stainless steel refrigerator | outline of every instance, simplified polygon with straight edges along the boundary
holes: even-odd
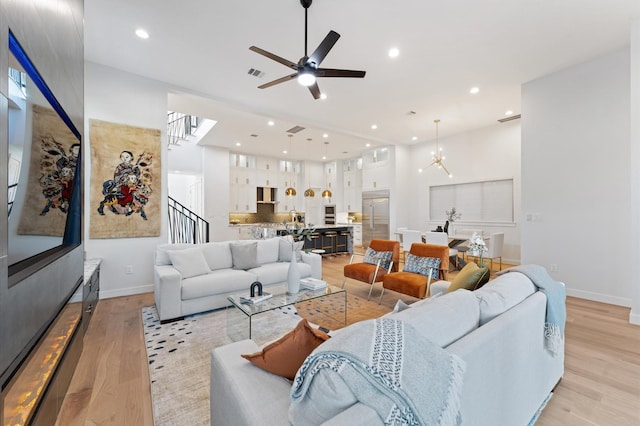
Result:
[[[370,191],[362,193],[362,231],[363,245],[366,249],[372,239],[390,239],[389,226],[389,190],[381,190],[379,191]]]

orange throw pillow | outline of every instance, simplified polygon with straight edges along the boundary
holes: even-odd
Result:
[[[262,351],[251,354],[242,354],[241,356],[249,361],[256,366],[274,374],[282,376],[292,381],[305,360],[315,348],[329,338],[327,334],[311,327],[306,319],[302,319],[294,329],[287,333],[277,340],[264,347]]]

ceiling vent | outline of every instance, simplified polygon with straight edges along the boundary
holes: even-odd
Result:
[[[259,78],[262,78],[265,74],[264,72],[253,68],[251,68],[248,70],[248,74],[252,75]]]
[[[299,126],[295,126],[285,131],[288,133],[290,133],[294,134],[299,132],[305,129],[304,127]]]
[[[512,115],[514,116],[507,117],[500,119],[496,120],[502,123],[514,120],[519,119],[521,118],[521,114],[516,114],[518,115]]]

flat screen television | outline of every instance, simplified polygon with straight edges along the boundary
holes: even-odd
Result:
[[[9,36],[8,145],[8,233],[9,286],[14,286],[27,276],[66,254],[81,243],[81,135],[30,58],[11,32]]]

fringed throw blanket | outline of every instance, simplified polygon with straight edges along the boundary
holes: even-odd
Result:
[[[539,265],[530,264],[513,267],[499,272],[496,274],[499,275],[510,272],[519,272],[527,276],[533,283],[536,287],[546,295],[547,299],[545,326],[545,339],[546,347],[554,356],[561,352],[563,345],[564,330],[566,321],[566,308],[565,304],[566,296],[565,288],[563,284],[553,279],[548,273],[545,268]]]
[[[434,344],[418,333],[411,325],[389,318],[382,318],[354,324],[340,332],[317,348],[306,360],[295,377],[291,395],[290,420],[295,424],[320,424],[358,402],[374,409],[386,425],[457,425],[461,423],[460,406],[460,397],[465,366],[464,361]]]

